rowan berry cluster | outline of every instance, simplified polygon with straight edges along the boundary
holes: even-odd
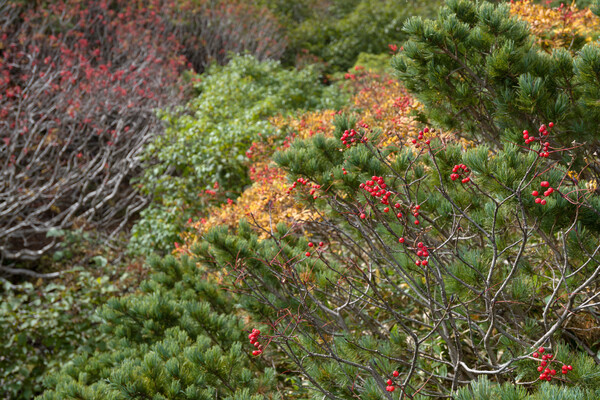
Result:
[[[321,185],[317,184],[310,184],[310,180],[303,178],[298,178],[297,181],[292,184],[287,190],[288,194],[292,192],[292,190],[296,188],[298,183],[302,184],[303,186],[307,186],[311,188],[309,192],[313,199],[317,199],[316,191],[321,188]]]
[[[319,242],[318,246],[320,247],[318,248],[323,248],[325,246],[324,242]],[[315,244],[311,242],[309,242],[308,245],[309,248],[314,248]],[[306,257],[310,257],[311,255],[310,251],[307,251],[305,254]]]
[[[549,157],[549,151],[548,153],[549,146],[549,142],[542,142],[541,140],[549,135],[549,129],[552,129],[554,127],[554,123],[550,122],[547,127],[544,123],[539,127],[538,131],[541,137],[537,138],[534,136],[530,136],[529,132],[526,130],[523,131],[523,139],[525,140],[525,144],[529,144],[534,141],[539,139],[542,147],[541,151],[539,152],[539,156],[545,158]]]
[[[252,329],[252,331],[248,336],[250,343],[257,349],[252,352],[252,356],[257,356],[263,353],[263,347],[258,340],[259,335],[261,334],[260,330],[256,329]]]
[[[424,265],[422,266],[426,266],[428,265],[428,261],[427,259],[429,256],[428,248],[421,242],[420,241],[417,245],[417,249],[416,253],[417,257],[419,257],[415,263],[417,266]]]
[[[537,351],[532,354],[532,358],[533,357],[540,360],[540,364],[537,368],[537,370],[540,374],[539,379],[543,381],[551,381],[553,376],[557,374],[556,370],[549,367],[551,363],[556,362],[554,354],[543,354],[547,350],[543,347],[540,347]],[[563,364],[561,369],[562,374],[565,375],[574,368],[570,365],[565,365]]]
[[[430,144],[430,140],[425,138],[424,139],[424,134],[426,134],[430,132],[435,132],[435,128],[430,129],[426,127],[421,131],[418,132],[418,135],[416,139],[412,139],[412,143],[416,145],[416,147],[420,147],[419,141],[423,141],[425,139],[425,144],[428,145]]]
[[[462,183],[467,183],[470,181],[470,177],[467,175],[471,172],[470,171],[465,164],[458,164],[453,167],[451,176],[450,177],[452,181],[455,181],[460,178]]]
[[[540,184],[541,187],[546,189],[543,193],[544,196],[547,197],[551,195],[554,191],[554,190],[547,181],[542,181]],[[535,190],[532,191],[532,196],[536,197],[535,202],[537,204],[546,205],[547,201],[537,196],[539,196],[539,191]]]
[[[351,129],[349,130],[345,130],[341,138],[342,143],[347,147],[345,148],[349,148],[359,143],[364,143],[368,142],[368,138],[365,136],[360,137],[360,134],[355,129]]]
[[[392,379],[388,379],[386,382],[387,386],[386,387],[386,391],[391,392],[392,392],[395,390],[395,386],[393,385],[393,381]],[[399,376],[399,372],[397,371],[393,371],[393,375],[394,377],[398,377]]]
[[[377,197],[381,198],[380,202],[385,205],[389,205],[389,198],[393,193],[387,189],[387,185],[382,177],[372,176],[372,179],[360,184],[359,187],[370,193],[372,197]],[[384,212],[388,212],[390,208],[385,208],[388,210]]]

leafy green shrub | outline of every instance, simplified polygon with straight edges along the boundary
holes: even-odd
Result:
[[[254,141],[275,133],[266,119],[281,113],[285,114],[295,110],[321,108],[338,108],[346,98],[333,86],[328,87],[319,83],[319,71],[313,67],[298,70],[287,70],[275,61],[260,62],[250,56],[235,56],[227,66],[214,65],[196,80],[197,97],[177,112],[163,114],[163,119],[167,124],[166,133],[156,138],[145,150],[145,170],[141,183],[143,192],[153,196],[153,202],[141,214],[141,219],[133,229],[132,247],[139,250],[146,249],[164,250],[170,248],[179,236],[189,218],[196,218],[206,204],[201,198],[207,190],[212,190],[216,181],[222,190],[219,199],[234,198],[249,181],[245,164],[247,160],[246,152]]]
[[[289,34],[290,38],[288,53],[288,59],[306,51],[311,54],[316,56],[328,65],[328,71],[337,72],[345,71],[353,66],[360,52],[375,54],[387,53],[389,44],[398,44],[407,37],[402,31],[402,25],[407,17],[414,15],[429,15],[437,8],[439,1],[428,1],[414,0],[399,2],[391,0],[355,0],[351,1],[344,0],[330,2],[326,5],[321,4],[313,5],[314,13],[300,24],[291,26]]]
[[[117,291],[117,287],[109,282],[108,276],[97,277],[81,269],[70,273],[73,277],[73,282],[69,284],[63,282],[38,285],[27,282],[16,285],[2,279],[0,290],[0,330],[2,337],[0,344],[0,399],[30,399],[33,395],[41,392],[43,375],[50,372],[55,372],[80,353],[105,348],[104,340],[105,336],[98,331],[100,319],[95,313],[95,309]]]

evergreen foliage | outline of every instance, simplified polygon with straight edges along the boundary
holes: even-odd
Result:
[[[170,256],[164,259],[152,258],[150,262],[156,273],[141,285],[140,293],[120,298],[113,298],[103,307],[100,314],[106,322],[103,329],[108,338],[106,351],[80,355],[59,374],[48,378],[46,384],[49,389],[39,399],[54,400],[69,398],[122,400],[131,399],[209,399],[253,400],[282,398],[275,390],[277,378],[275,371],[260,359],[253,359],[241,346],[246,333],[243,321],[236,313],[236,302],[229,294],[219,290],[213,278],[199,272],[195,263],[186,258],[179,261]]]
[[[572,153],[579,167],[591,162],[591,173],[598,176],[597,158],[593,154],[598,145],[600,109],[596,101],[600,92],[600,47],[595,43],[586,44],[573,55],[566,48],[556,48],[549,54],[538,47],[525,22],[510,16],[509,5],[465,0],[448,0],[435,21],[416,17],[410,18],[403,27],[409,38],[402,51],[392,61],[403,83],[426,106],[423,118],[450,129],[457,129],[464,136],[479,143],[485,142],[497,144],[518,141],[522,130],[539,126],[543,122],[554,121],[558,126],[552,147],[576,147],[578,151]],[[556,159],[561,153],[554,153],[550,155]]]

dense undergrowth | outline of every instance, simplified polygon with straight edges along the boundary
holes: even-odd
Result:
[[[203,399],[324,398],[590,399],[598,397],[600,336],[598,312],[600,202],[597,195],[597,99],[600,58],[594,7],[523,2],[498,5],[451,0],[440,10],[437,3],[352,1],[157,2],[147,5],[89,1],[98,6],[99,16],[79,12],[80,2],[55,2],[66,18],[57,21],[34,3],[5,2],[0,6],[24,11],[3,14],[1,104],[10,118],[2,127],[8,168],[22,218],[4,218],[6,236],[20,227],[45,225],[21,243],[7,238],[0,316],[0,398],[29,399],[47,389],[40,399]],[[35,165],[51,177],[40,195],[26,173]],[[60,119],[31,125],[27,112],[65,114]],[[115,162],[96,171],[102,183],[76,184],[107,159]],[[117,53],[95,47],[93,35],[116,41]],[[71,92],[80,96],[63,108],[46,108]],[[66,193],[47,204],[47,211],[30,214],[52,193]],[[86,126],[106,130],[114,139],[80,129]],[[117,241],[106,241],[107,235],[125,229]],[[62,83],[45,93],[43,81]],[[127,253],[127,233],[133,224],[133,237]],[[35,262],[18,261],[19,250]],[[69,198],[100,199],[70,204]],[[418,14],[438,19],[406,18]],[[158,91],[147,90],[151,78]]]

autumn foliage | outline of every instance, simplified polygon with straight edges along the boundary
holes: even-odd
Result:
[[[510,10],[511,14],[516,16],[530,24],[532,34],[536,36],[537,42],[545,49],[550,51],[552,48],[563,47],[575,52],[584,44],[597,38],[600,26],[600,18],[594,14],[589,8],[578,9],[576,5],[569,2],[563,2],[560,6],[552,8],[541,4],[537,4],[530,0],[516,1],[512,0]]]
[[[192,231],[183,235],[184,246],[177,245],[175,253],[185,253],[209,228],[220,225],[226,225],[232,228],[238,225],[241,219],[248,219],[257,229],[257,233],[263,238],[268,236],[268,232],[258,227],[267,227],[282,222],[296,226],[301,230],[306,230],[311,221],[319,216],[304,206],[294,197],[300,190],[304,196],[314,196],[323,191],[312,187],[310,183],[303,184],[297,181],[295,188],[291,187],[284,171],[272,163],[271,158],[274,151],[287,149],[292,141],[310,138],[316,134],[332,137],[334,116],[343,111],[325,110],[308,112],[292,117],[279,116],[271,119],[270,124],[278,131],[277,135],[264,138],[260,141],[254,142],[246,154],[250,160],[249,168],[252,184],[235,200],[226,201],[221,205],[208,210],[208,215],[195,221],[190,221]],[[376,126],[385,132],[387,143],[416,135],[416,122],[412,112],[421,108],[420,104],[402,88],[400,84],[389,76],[382,76],[366,71],[364,67],[359,66],[345,77],[349,89],[355,93],[346,109],[353,112],[358,119],[360,124]],[[219,187],[212,191],[204,195],[217,195]]]
[[[180,75],[187,68],[194,67],[201,72],[211,61],[226,62],[231,52],[249,51],[259,58],[277,57],[285,46],[276,21],[266,10],[242,3],[203,1],[199,2],[158,0],[134,2],[119,0],[64,1],[46,2],[0,2],[0,164],[0,252],[3,257],[15,259],[36,259],[55,245],[55,240],[46,236],[51,230],[89,226],[113,234],[123,229],[149,201],[129,182],[141,173],[139,156],[145,145],[163,129],[155,111],[179,104],[185,91]],[[246,18],[246,23],[240,24],[240,18]]]

